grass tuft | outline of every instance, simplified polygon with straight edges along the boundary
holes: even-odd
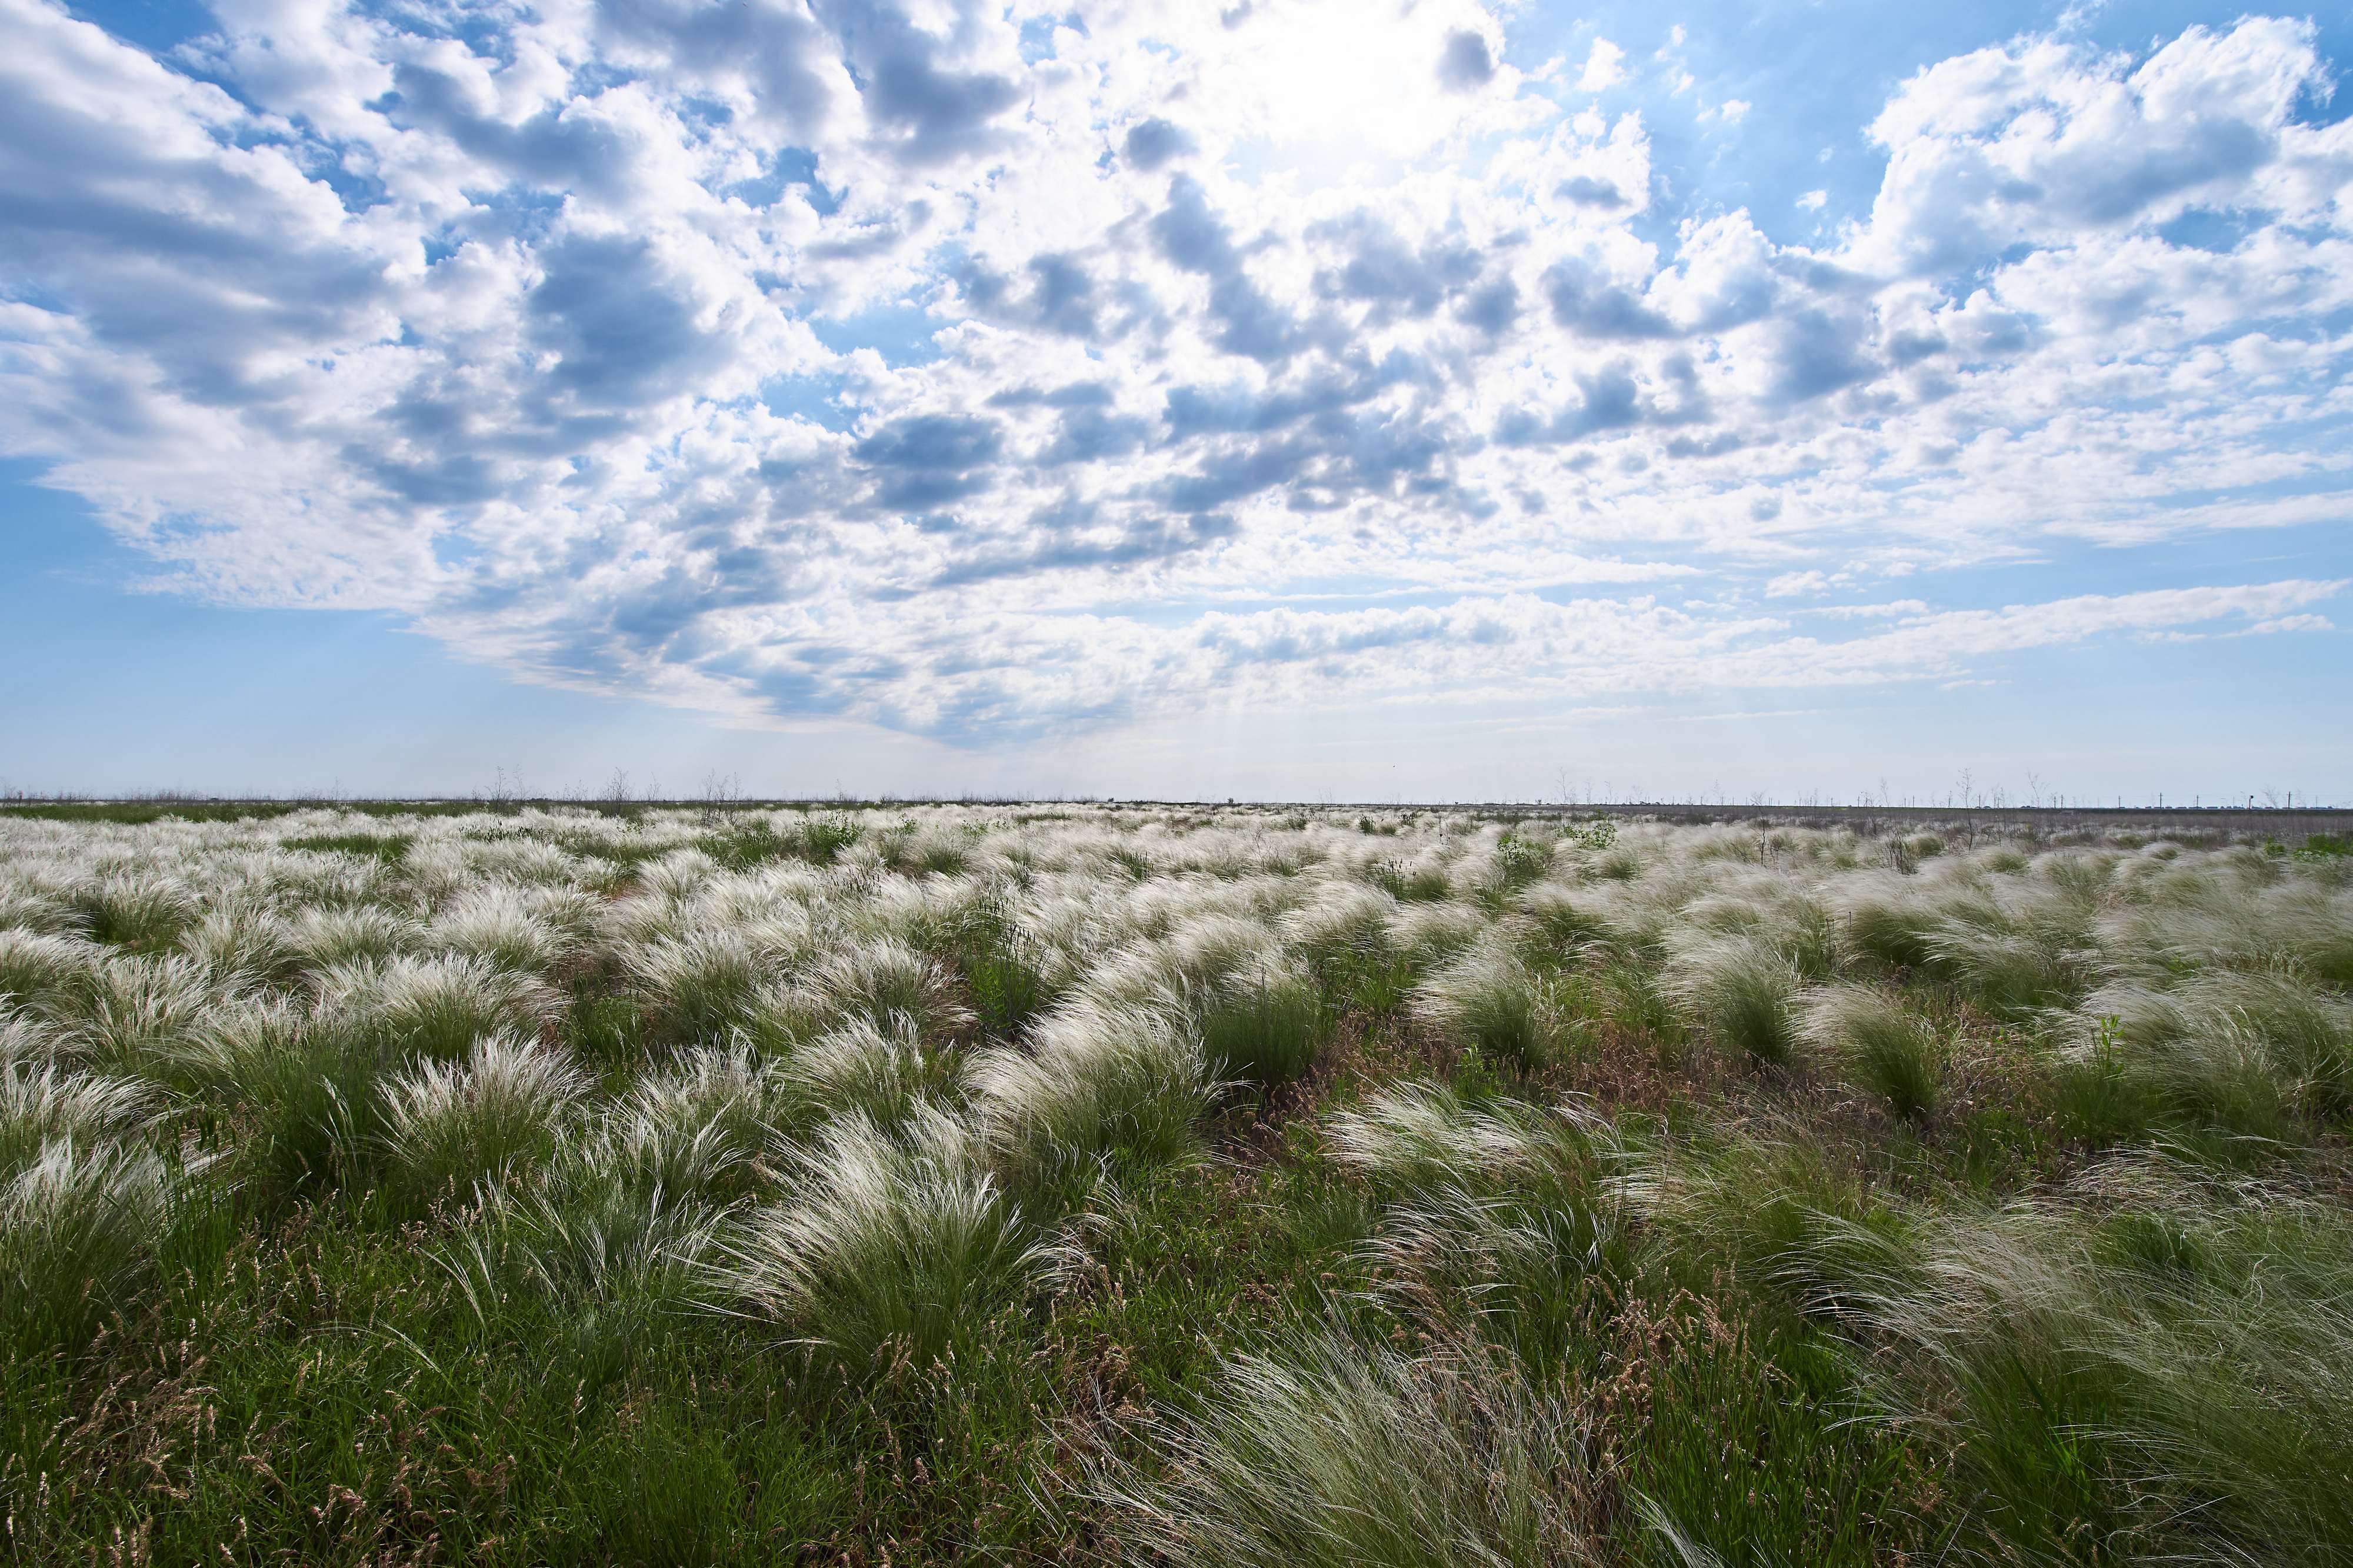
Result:
[[[175,1181],[163,1160],[146,1149],[64,1136],[47,1142],[37,1156],[0,1182],[0,1321],[18,1354],[79,1346],[110,1315],[126,1310],[156,1273],[156,1243],[169,1222]]]
[[[1531,969],[1504,941],[1490,940],[1470,949],[1420,983],[1412,998],[1415,1016],[1458,1048],[1474,1050],[1483,1057],[1533,1068],[1552,1061],[1567,1043],[1571,1030],[1552,981]]]
[[[452,1194],[462,1201],[479,1195],[489,1184],[551,1154],[575,1105],[589,1092],[588,1079],[558,1048],[503,1036],[482,1037],[464,1061],[453,1063],[427,1059],[385,1085],[382,1121],[389,1163],[415,1199],[428,1202]]]
[[[1918,1121],[1936,1109],[1947,1051],[1934,1026],[1895,996],[1870,987],[1848,984],[1817,988],[1803,998],[1796,1035],[1838,1068],[1847,1078],[1883,1100],[1898,1117]]]
[[[1798,966],[1767,942],[1752,934],[1697,932],[1683,936],[1673,945],[1662,976],[1662,989],[1693,1023],[1753,1061],[1771,1067],[1788,1062],[1798,1040],[1795,1001],[1803,980]]]
[[[1141,1428],[1149,1458],[1104,1458],[1092,1469],[1093,1494],[1109,1509],[1117,1557],[1229,1568],[1529,1568],[1588,1559],[1583,1523],[1591,1507],[1579,1426],[1567,1410],[1527,1385],[1509,1362],[1459,1348],[1413,1358],[1328,1333],[1305,1338],[1273,1353],[1230,1357],[1200,1400],[1161,1415]]]
[[[791,1161],[791,1201],[756,1211],[721,1252],[715,1280],[730,1296],[822,1351],[843,1372],[860,1377],[899,1362],[925,1367],[950,1354],[987,1321],[1048,1281],[1060,1263],[1056,1247],[1034,1237],[982,1166],[965,1131],[943,1111],[927,1107],[917,1110],[902,1141],[857,1113],[834,1122]]]

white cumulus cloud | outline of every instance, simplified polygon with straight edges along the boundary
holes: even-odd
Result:
[[[1816,247],[1704,190],[1660,126],[1693,100],[1590,101],[1629,81],[1621,48],[1596,38],[1574,83],[1513,66],[1517,10],[1453,0],[1373,11],[1331,0],[1219,8],[1136,0],[1076,19],[1043,4],[605,0],[526,10],[221,0],[210,35],[155,57],[43,0],[1,0],[0,448],[88,501],[168,587],[227,603],[376,608],[526,679],[778,722],[824,716],[982,742],[1238,700],[1303,705],[1413,695],[1962,679],[1972,660],[2113,635],[2325,631],[2333,577],[1971,607],[1939,597],[1938,569],[2033,561],[2057,539],[2143,545],[2195,531],[2298,528],[2340,520],[2352,485],[2343,321],[2353,301],[2353,123],[2312,113],[2329,75],[2308,24],[2263,18],[2185,31],[2130,58],[2030,37],[1925,68],[1852,133],[1885,156],[1885,174]],[[1761,89],[1713,110],[1718,143],[1775,113]]]

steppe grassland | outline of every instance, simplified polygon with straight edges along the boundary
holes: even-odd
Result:
[[[0,1493],[20,1561],[585,1562],[1082,1560],[1227,1564],[2353,1561],[2353,1234],[2343,1135],[2353,1103],[2353,880],[2345,859],[2085,835],[2067,842],[1391,813],[947,807],[844,811],[299,812],[258,821],[0,822]]]

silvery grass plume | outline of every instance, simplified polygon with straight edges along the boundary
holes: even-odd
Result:
[[[1754,933],[1679,932],[1669,942],[1669,953],[1662,976],[1662,989],[1688,1019],[1724,1044],[1762,1064],[1778,1065],[1788,1061],[1797,1040],[1795,999],[1803,981],[1798,966],[1771,942]]]
[[[2191,1018],[2203,1016],[2254,1042],[2295,1103],[2308,1115],[2338,1122],[2353,1115],[2353,1006],[2341,993],[2324,992],[2287,970],[2203,976],[2183,988]]]
[[[1258,921],[1214,911],[1176,923],[1162,940],[1139,943],[1099,967],[1082,983],[1081,993],[1099,1006],[1157,1008],[1182,1021],[1202,1041],[1208,1070],[1214,1076],[1271,1085],[1303,1073],[1322,1042],[1324,1022],[1322,993],[1312,978],[1285,958],[1269,927]]]
[[[1564,1008],[1556,982],[1529,967],[1505,935],[1498,931],[1467,949],[1417,984],[1410,1001],[1414,1016],[1458,1049],[1474,1049],[1482,1055],[1532,1068],[1554,1060],[1574,1037],[1576,1026]]]
[[[898,1127],[919,1101],[944,1100],[955,1089],[955,1061],[949,1052],[929,1046],[906,1014],[893,1014],[887,1026],[860,1016],[815,1037],[793,1050],[776,1068],[779,1117],[792,1127],[807,1127],[828,1119],[851,1114],[863,1115],[883,1129]]]
[[[712,1304],[708,1263],[717,1240],[744,1202],[776,1186],[778,1176],[764,1163],[775,1125],[792,1098],[776,1066],[745,1048],[702,1047],[682,1051],[651,1070],[575,1136],[565,1139],[533,1181],[495,1185],[478,1222],[453,1238],[446,1257],[481,1315],[518,1290],[565,1316],[575,1337],[598,1357],[624,1354],[687,1306]]]
[[[1459,1304],[1482,1316],[1501,1319],[1531,1352],[1551,1342],[1578,1278],[1599,1266],[1622,1237],[1622,1152],[1613,1129],[1581,1107],[1567,1104],[1549,1110],[1514,1100],[1472,1100],[1446,1085],[1408,1083],[1332,1118],[1326,1131],[1334,1162],[1366,1173],[1385,1202],[1383,1215],[1363,1253],[1388,1289],[1433,1316],[1449,1317]]]
[[[696,887],[688,899],[673,901],[652,896],[624,901],[621,910],[667,908],[698,925],[753,926],[770,920],[790,923],[807,918],[824,904],[833,885],[822,870],[794,863],[769,864],[752,871],[715,875]]]
[[[1522,826],[1504,830],[1456,864],[1455,883],[1480,901],[1501,904],[1515,892],[1546,877],[1553,869],[1561,839],[1556,830],[1546,825]]]
[[[2353,1238],[2343,1212],[2253,1184],[2222,1188],[2159,1162],[2097,1170],[2065,1203],[2032,1203],[1989,1215],[1936,1215],[1853,1292],[1852,1308],[1876,1338],[1911,1353],[1874,1362],[1873,1388],[1896,1413],[1949,1440],[1973,1493],[1968,1506],[1991,1540],[1978,1554],[1987,1561],[2072,1561],[2087,1546],[2107,1560],[2326,1563],[2353,1559]]]
[[[1002,886],[987,897],[968,900],[960,907],[954,926],[940,936],[939,946],[951,954],[974,1004],[975,1024],[993,1038],[1011,1037],[1065,992],[1078,978],[1077,966],[1068,948],[1056,943],[1034,921],[1032,913],[1011,888]]]
[[[666,1034],[681,1040],[711,1042],[755,1019],[771,987],[798,966],[814,942],[807,911],[776,912],[746,925],[690,929],[684,933],[622,948],[621,960],[640,999],[653,1011]]]
[[[378,1088],[394,1065],[392,1054],[379,1040],[332,1015],[322,1015],[291,996],[264,995],[236,998],[214,1009],[172,1055],[169,1076],[228,1111],[237,1131],[231,1161],[283,1190],[299,1189],[338,1178],[364,1157],[374,1140],[385,1103]]]
[[[1219,911],[1171,924],[1158,939],[1137,942],[1094,967],[1083,984],[1087,994],[1103,1004],[1114,1006],[1164,1005],[1173,998],[1214,994],[1234,973],[1263,963],[1271,956],[1274,938],[1267,929],[1254,921]]]
[[[887,1033],[935,1040],[970,1026],[973,1016],[955,998],[944,973],[934,960],[892,940],[862,942],[819,953],[792,985],[766,994],[754,1016],[754,1027],[787,1045],[844,1024],[864,1021]]]
[[[659,1186],[673,1194],[727,1202],[756,1191],[765,1184],[760,1163],[778,1128],[797,1118],[807,1097],[803,1086],[747,1046],[707,1047],[682,1051],[640,1078],[605,1112],[593,1139],[598,1158],[638,1186]]]
[[[1428,847],[1399,858],[1377,862],[1367,868],[1368,879],[1403,903],[1421,903],[1451,898],[1456,889],[1450,865],[1454,857],[1446,847]]]
[[[1551,945],[1565,950],[1613,942],[1622,935],[1613,918],[1610,900],[1582,887],[1545,880],[1525,889],[1517,895],[1516,909]]]
[[[1623,1192],[1644,1221],[1649,1258],[1696,1281],[1728,1278],[1747,1289],[1778,1295],[1801,1312],[1833,1317],[1849,1309],[1910,1229],[1909,1216],[1873,1192],[1847,1163],[1802,1121],[1767,1121],[1736,1128],[1721,1140],[1702,1147],[1651,1151],[1634,1164]]]
[[[2323,867],[2299,868],[2297,876],[2283,878],[2280,867],[2259,857],[2232,859],[2239,852],[2223,852],[2169,869],[2145,889],[2145,902],[2108,912],[2102,920],[2102,937],[2109,951],[2155,965],[2160,973],[2207,966],[2255,970],[2288,964],[2315,982],[2341,988],[2353,987],[2353,891],[2345,874]]]
[[[153,1070],[187,1040],[218,1000],[205,965],[185,954],[146,956],[109,955],[90,966],[69,991],[52,992],[43,1009],[62,1026],[78,1056],[97,1065],[128,1072]]]
[[[1700,895],[1683,906],[1679,919],[1686,929],[1748,935],[1783,955],[1808,982],[1828,979],[1837,968],[1835,920],[1829,910],[1790,879],[1774,873],[1746,872],[1733,879],[1732,884]]]
[[[457,895],[429,926],[426,940],[443,952],[476,957],[503,970],[542,974],[562,960],[577,942],[587,917],[582,909],[551,898],[545,891],[515,884],[495,882],[473,886]]]
[[[86,916],[89,930],[96,939],[121,947],[153,948],[169,944],[200,912],[195,892],[175,878],[137,870],[123,869],[105,872],[74,890],[74,905]]]
[[[2334,887],[2309,881],[2284,883],[2266,891],[2258,903],[2259,942],[2284,954],[2306,973],[2327,985],[2353,990],[2353,889],[2340,879]]]
[[[1870,1196],[1793,1129],[1662,1166],[1650,1187],[1653,1246],[1702,1273],[1731,1264],[1736,1277],[1851,1329],[1856,1368],[1881,1405],[1954,1455],[1965,1484],[1960,1555],[1979,1562],[2141,1561],[2340,1563],[2353,1533],[2353,1236],[2343,1213],[2249,1181],[2228,1185],[2158,1160],[2103,1166],[2065,1194],[1992,1213],[1938,1213]]]
[[[129,1308],[155,1271],[155,1243],[170,1221],[175,1193],[175,1179],[164,1161],[150,1151],[111,1142],[80,1142],[69,1137],[47,1142],[35,1158],[0,1182],[0,1321],[19,1355],[82,1343],[109,1315]]]
[[[905,833],[891,835],[876,848],[884,866],[907,875],[949,877],[963,872],[974,856],[970,837],[955,829],[936,824],[911,826]]]
[[[289,940],[285,921],[273,910],[259,904],[241,902],[211,909],[181,933],[178,949],[202,965],[214,984],[227,986],[280,983],[292,976],[300,961]]]
[[[1275,924],[1284,946],[1317,969],[1328,968],[1356,958],[1382,954],[1388,946],[1389,924],[1399,910],[1395,899],[1378,889],[1347,881],[1322,885],[1307,902],[1284,913]]]
[[[390,1164],[414,1197],[428,1201],[452,1193],[463,1202],[524,1164],[543,1160],[553,1151],[577,1102],[592,1089],[589,1079],[561,1049],[534,1041],[496,1035],[482,1037],[461,1063],[426,1059],[384,1086],[383,1135]]]
[[[1202,1042],[1208,1071],[1214,1076],[1265,1085],[1289,1081],[1307,1071],[1323,1043],[1326,1024],[1324,994],[1311,977],[1273,953],[1261,953],[1222,978],[1212,990],[1183,994],[1176,1000],[1191,1020]]]
[[[414,836],[401,859],[402,879],[427,909],[438,905],[465,887],[474,875],[465,843],[450,836],[445,825],[434,824]]]
[[[2099,1140],[2139,1137],[2158,1122],[2171,1122],[2271,1143],[2296,1138],[2300,1118],[2336,1122],[2353,1110],[2353,1006],[2307,984],[2290,969],[2248,973],[2219,971],[2198,974],[2167,989],[2123,980],[2100,987],[2072,1013],[2052,1015],[2048,1021],[2059,1046],[2063,1106],[2080,1132]]]
[[[1986,1007],[2018,1018],[2043,1009],[2073,1005],[2099,978],[2101,960],[2094,942],[2093,907],[2067,895],[1980,892],[1949,901],[1927,942],[1929,968],[1954,982]]]
[[[1801,995],[1795,1036],[1850,1080],[1883,1100],[1896,1115],[1912,1121],[1926,1117],[1936,1107],[1949,1055],[1935,1026],[1897,996],[1869,986],[1848,983],[1817,987]]]
[[[36,1067],[73,1064],[78,1057],[77,1041],[56,1021],[37,1012],[0,1001],[0,1068]]]
[[[1165,1007],[1082,999],[1065,1005],[1034,1023],[1022,1045],[994,1047],[974,1057],[965,1079],[976,1125],[999,1167],[1018,1183],[1085,1181],[1110,1157],[1149,1163],[1177,1158],[1192,1152],[1195,1122],[1217,1092],[1198,1038]]]
[[[399,896],[405,891],[396,885],[396,874],[373,855],[280,850],[270,852],[266,881],[289,900],[317,908],[357,907]]]
[[[1583,1434],[1569,1411],[1531,1388],[1510,1358],[1464,1347],[1411,1358],[1329,1331],[1305,1336],[1271,1354],[1230,1357],[1197,1405],[1166,1412],[1136,1429],[1147,1457],[1134,1460],[1104,1448],[1090,1463],[1087,1491],[1107,1510],[1113,1558],[1236,1568],[1550,1568],[1592,1556],[1583,1528],[1596,1503],[1582,1461]]]
[[[1445,1082],[1404,1082],[1370,1096],[1362,1105],[1332,1115],[1327,1129],[1332,1159],[1364,1174],[1385,1191],[1402,1194],[1439,1185],[1545,1185],[1582,1170],[1605,1128],[1579,1108],[1567,1105],[1551,1112],[1520,1100],[1470,1097]]]
[[[403,956],[379,962],[358,961],[335,966],[322,975],[318,985],[322,1011],[394,1054],[447,1061],[464,1056],[480,1037],[495,1034],[536,1035],[561,1014],[558,994],[536,977],[501,969],[480,956]]]
[[[568,1142],[533,1182],[491,1186],[487,1202],[436,1253],[483,1321],[519,1305],[554,1317],[583,1365],[598,1376],[616,1372],[638,1348],[674,1327],[682,1312],[717,1305],[708,1265],[738,1203],[724,1194],[731,1176],[746,1163],[728,1145],[723,1124],[715,1120],[688,1130],[664,1129],[659,1144],[604,1134]]]
[[[1841,881],[1831,895],[1840,944],[1847,959],[1866,958],[1897,970],[1926,967],[1933,956],[1933,942],[1940,929],[1942,910],[1937,889],[1915,878],[1891,872],[1874,872]]]
[[[504,884],[566,890],[567,896],[575,896],[567,886],[588,879],[593,864],[556,845],[533,837],[515,835],[485,841],[474,840],[468,843],[466,860],[470,871]]]
[[[367,904],[345,908],[305,908],[295,910],[288,919],[285,941],[303,969],[316,975],[360,961],[383,961],[413,949],[421,936],[421,927],[391,910]]]
[[[755,1210],[717,1256],[713,1281],[746,1310],[772,1320],[855,1377],[898,1361],[923,1367],[947,1355],[988,1321],[1052,1279],[1065,1261],[1058,1246],[1036,1236],[1001,1193],[966,1128],[943,1109],[920,1105],[896,1137],[859,1113],[833,1121],[790,1158],[788,1202]]]
[[[702,887],[721,872],[717,861],[701,849],[687,847],[676,849],[638,867],[637,879],[640,887],[654,897],[681,902],[693,897]]]
[[[61,894],[37,887],[0,883],[0,931],[16,931],[55,935],[81,935],[87,931],[87,917],[70,905]],[[8,868],[0,867],[0,876],[7,875]]]
[[[1473,906],[1449,902],[1405,904],[1390,919],[1388,933],[1388,946],[1417,969],[1425,969],[1446,961],[1475,944],[1489,928],[1489,916]]]
[[[45,1008],[61,994],[81,988],[93,970],[109,956],[105,947],[77,935],[12,928],[0,931],[0,998]]]
[[[58,1141],[90,1146],[135,1135],[152,1121],[161,1107],[152,1086],[140,1080],[74,1072],[37,1058],[9,1057],[0,1066],[0,1177],[12,1176],[36,1162],[46,1145]],[[9,1022],[0,1019],[0,1035],[6,1031]]]
[[[880,878],[859,904],[842,911],[842,925],[862,940],[888,940],[924,952],[939,951],[949,947],[968,920],[995,898],[990,886],[977,878],[956,875],[916,875]]]

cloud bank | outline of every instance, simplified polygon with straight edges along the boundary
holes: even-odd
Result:
[[[1544,62],[1514,48],[1520,12],[1454,0],[1390,9],[1283,0],[1232,5],[565,0],[529,6],[218,0],[212,31],[155,56],[44,0],[0,0],[0,447],[88,500],[172,589],[233,603],[380,609],[517,676],[775,723],[823,715],[984,744],[1240,700],[1271,705],[1957,679],[1999,655],[2106,637],[2328,632],[2334,576],[2087,595],[2034,570],[2055,551],[2342,522],[2353,483],[2347,367],[2353,302],[2353,124],[2325,113],[2331,80],[2308,24],[2255,16],[2110,55],[2058,37],[2024,37],[1923,68],[1852,127],[1878,183],[1753,213],[1707,189],[1704,142],[1761,132],[1772,102],[1714,97],[1675,62],[1600,37]],[[2009,565],[1996,605],[1940,591],[1968,569]]]

